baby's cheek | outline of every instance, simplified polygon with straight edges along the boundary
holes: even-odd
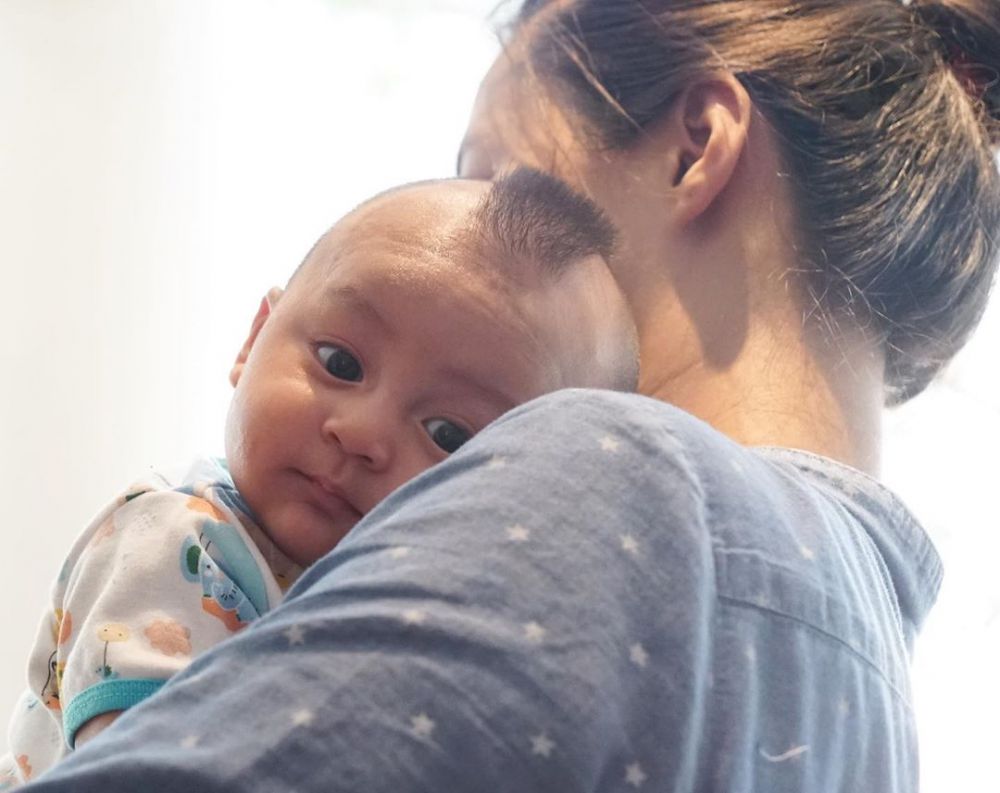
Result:
[[[381,501],[397,489],[447,458],[443,451],[441,456],[433,454],[423,449],[414,449],[410,454],[402,459],[398,465],[379,482],[376,494],[376,503]]]

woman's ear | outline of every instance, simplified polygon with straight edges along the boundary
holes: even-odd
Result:
[[[268,291],[267,295],[263,298],[254,318],[247,338],[238,354],[230,373],[230,382],[233,387],[237,385],[251,350],[261,330],[283,293],[280,288],[274,287]]]
[[[752,109],[751,99],[742,84],[731,74],[718,74],[695,82],[682,93],[674,107],[673,125],[677,146],[673,182],[677,221],[683,226],[701,216],[724,190],[730,181],[746,145]]]

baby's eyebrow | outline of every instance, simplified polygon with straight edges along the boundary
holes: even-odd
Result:
[[[501,386],[492,382],[493,378],[484,378],[459,366],[447,366],[439,372],[445,382],[461,386],[486,398],[498,408],[504,411],[511,409],[522,402],[503,390]]]
[[[332,302],[346,304],[349,308],[367,316],[372,321],[381,326],[386,333],[391,333],[392,328],[389,322],[370,300],[366,297],[362,291],[351,285],[333,285],[326,290],[325,297]]]

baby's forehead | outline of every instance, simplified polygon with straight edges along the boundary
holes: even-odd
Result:
[[[500,292],[507,292],[523,279],[526,263],[510,261],[500,245],[484,233],[476,213],[489,189],[489,183],[468,180],[449,180],[406,186],[381,195],[365,203],[330,228],[313,249],[306,262],[324,281],[334,277],[347,261],[355,271],[360,263],[367,269],[380,270],[385,276],[386,262],[392,262],[393,275],[430,283],[458,272],[472,272],[493,282]]]
[[[366,202],[335,224],[328,234],[336,238],[382,232],[381,237],[401,238],[419,244],[431,245],[473,225],[476,209],[489,189],[487,182],[454,179],[411,184],[385,192]]]
[[[613,228],[593,205],[543,174],[517,172],[494,183],[458,179],[397,187],[363,204],[330,229],[307,258],[305,276],[293,292],[306,298],[301,306],[321,313],[334,304],[361,307],[365,315],[382,314],[384,326],[408,323],[413,336],[423,329],[448,326],[437,335],[443,347],[473,343],[463,328],[477,328],[483,351],[498,348],[484,336],[490,328],[529,347],[546,347],[548,360],[560,357],[577,362],[572,371],[588,371],[588,356],[580,353],[582,341],[589,337],[593,354],[609,345],[592,340],[606,338],[616,350],[613,359],[632,358],[634,327],[607,264],[614,238]]]

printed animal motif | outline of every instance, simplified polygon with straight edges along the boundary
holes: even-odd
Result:
[[[262,573],[240,532],[215,505],[201,497],[193,496],[187,502],[188,509],[205,514],[206,518],[200,523],[199,540],[205,552],[209,552],[216,564],[239,588],[247,597],[258,615],[266,612],[269,608],[267,589]]]
[[[202,589],[202,607],[205,612],[221,620],[229,631],[236,632],[260,615],[245,594],[201,546],[192,537],[186,538],[181,550],[181,566],[184,577],[191,582],[200,582]]]
[[[46,680],[40,692],[40,698],[45,707],[56,712],[61,712],[61,705],[60,694],[62,679],[66,664],[65,660],[57,660],[58,650],[53,650],[48,659],[48,668]]]
[[[73,628],[72,615],[69,611],[65,612],[61,609],[55,609],[50,622],[50,628],[53,642],[57,648],[49,655],[47,677],[41,691],[41,700],[46,707],[54,711],[61,712],[60,692],[66,661],[58,659],[58,648],[66,644],[71,637]]]

